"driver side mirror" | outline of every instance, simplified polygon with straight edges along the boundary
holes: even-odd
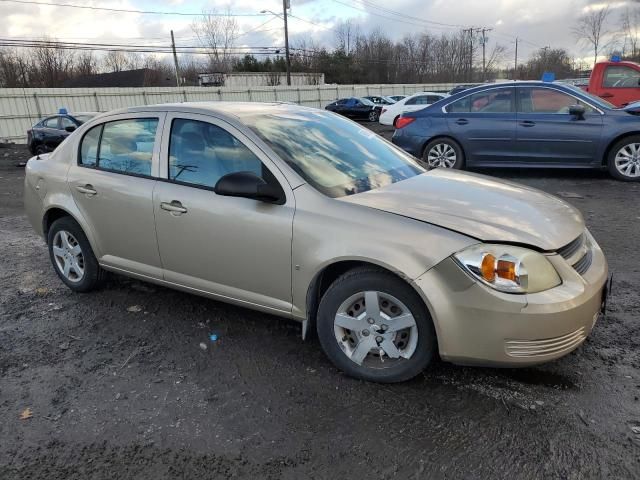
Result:
[[[569,114],[579,120],[584,120],[584,115],[586,111],[585,107],[581,105],[571,105],[569,108]]]
[[[70,132],[72,132],[76,130],[76,127],[74,126],[67,126],[66,128],[65,126],[65,131]]]
[[[275,204],[285,204],[285,197],[284,193],[280,187],[266,182],[266,181],[252,172],[234,172],[223,176],[219,179],[214,188],[214,192],[219,195],[248,198]]]

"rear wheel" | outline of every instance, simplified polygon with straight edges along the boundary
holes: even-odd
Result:
[[[462,150],[458,143],[451,139],[447,138],[437,138],[428,143],[424,150],[422,158],[423,166],[428,169],[439,168],[444,168],[461,169],[464,164],[464,155]]]
[[[390,383],[408,380],[419,374],[431,362],[436,344],[435,331],[430,317],[420,298],[412,288],[393,274],[373,268],[358,268],[344,274],[333,283],[324,295],[319,305],[317,328],[320,341],[325,352],[334,364],[350,376],[370,381]]]
[[[394,129],[396,126],[396,124],[398,120],[401,117],[398,115],[394,118],[393,123]]]
[[[371,110],[368,115],[368,120],[372,122],[377,122],[379,118],[378,112],[375,110]]]
[[[640,135],[634,135],[625,138],[616,143],[610,150],[608,158],[608,168],[609,172],[614,178],[625,181],[640,181]]]
[[[80,225],[72,218],[67,216],[58,219],[51,226],[48,233],[48,244],[51,261],[58,276],[72,290],[78,292],[87,292],[96,288],[103,280],[105,273],[99,265],[88,241]]]

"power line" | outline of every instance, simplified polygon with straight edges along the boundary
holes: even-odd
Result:
[[[101,7],[62,3],[48,2],[42,2],[30,0],[0,0],[2,2],[50,6],[64,7],[82,9],[104,11],[124,13],[130,13],[156,15],[196,16],[200,17],[204,15],[215,16],[249,17],[263,17],[266,15],[257,13],[253,14],[227,13],[198,13],[171,11],[136,10],[132,9],[128,9]]]

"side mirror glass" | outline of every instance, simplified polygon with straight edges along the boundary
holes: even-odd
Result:
[[[285,195],[279,186],[273,185],[268,183],[263,179],[252,172],[235,172],[223,176],[219,179],[214,188],[215,193],[219,195],[239,197],[254,199],[268,203],[280,204],[284,204],[285,200]]]
[[[578,119],[584,119],[584,115],[586,111],[585,107],[581,105],[573,105],[569,107],[569,114],[574,117]]]

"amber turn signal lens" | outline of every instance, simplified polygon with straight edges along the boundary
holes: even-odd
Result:
[[[498,277],[515,282],[516,280],[516,265],[514,262],[503,260],[498,260],[497,264],[496,273]]]
[[[484,279],[489,282],[494,282],[496,273],[496,259],[494,255],[488,253],[483,256],[482,261],[480,266],[481,274]]]

